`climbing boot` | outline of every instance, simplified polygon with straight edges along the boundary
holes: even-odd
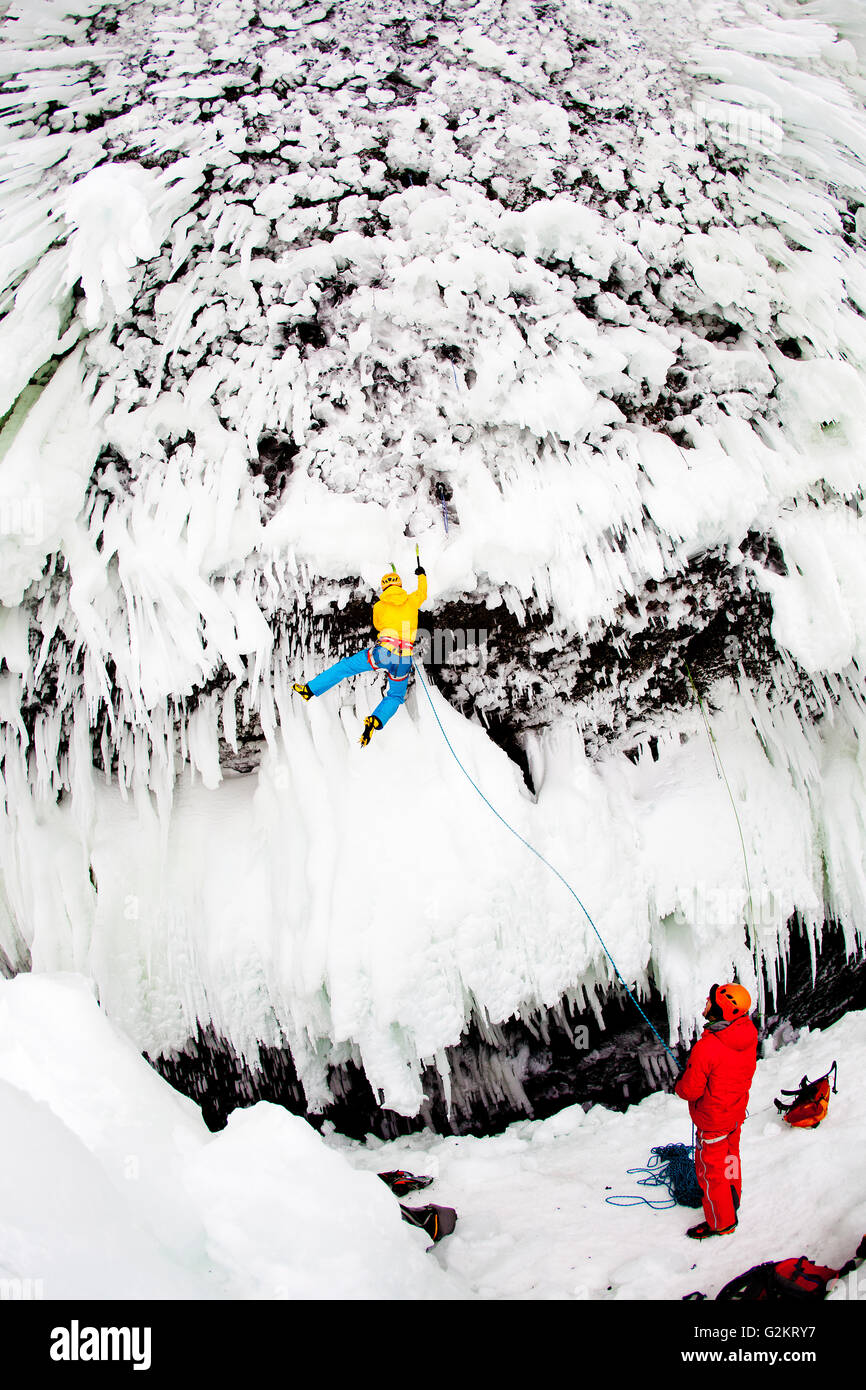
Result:
[[[297,683],[293,685],[293,691],[302,697],[306,701],[313,697],[313,693],[308,684]]]
[[[697,1240],[701,1240],[712,1237],[733,1234],[737,1228],[736,1224],[722,1230],[714,1230],[704,1221],[695,1226],[688,1229],[686,1235],[690,1238]]]
[[[372,715],[366,717],[364,721],[364,731],[359,741],[361,747],[365,747],[369,742],[373,732],[382,728],[382,723],[376,716]]]

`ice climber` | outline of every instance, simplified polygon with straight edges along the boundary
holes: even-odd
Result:
[[[305,684],[298,683],[293,686],[294,691],[306,700],[323,694],[345,678],[371,670],[385,672],[389,678],[385,694],[375,711],[364,719],[364,731],[359,741],[362,748],[368,744],[374,731],[381,730],[405,700],[408,680],[412,667],[412,652],[417,630],[419,609],[427,597],[426,573],[419,560],[415,570],[418,581],[417,589],[410,594],[403,589],[401,577],[394,568],[383,576],[381,582],[382,594],[372,609],[372,623],[377,635],[373,645],[339,661]]]
[[[737,983],[713,984],[702,1015],[708,1023],[690,1053],[687,1066],[674,1088],[676,1095],[689,1102],[689,1112],[695,1127],[695,1170],[702,1193],[705,1221],[687,1230],[688,1237],[699,1240],[735,1232],[741,1196],[740,1135],[756,1065],[758,1033],[749,1015],[752,1000],[747,990]]]

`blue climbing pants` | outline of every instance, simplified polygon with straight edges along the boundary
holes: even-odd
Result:
[[[371,671],[383,671],[389,678],[385,695],[373,713],[384,726],[405,700],[409,677],[412,667],[411,657],[394,653],[381,645],[364,649],[339,661],[309,681],[309,687],[314,696],[321,695],[346,678]]]

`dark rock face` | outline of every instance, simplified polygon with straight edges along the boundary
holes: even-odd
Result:
[[[786,1022],[795,1029],[806,1027],[823,1029],[828,1027],[849,1011],[866,1008],[866,958],[863,954],[849,956],[841,933],[836,924],[829,924],[819,953],[814,961],[810,946],[802,935],[791,935],[792,949],[784,988],[775,1006],[766,1016],[764,1031],[768,1036]]]
[[[577,635],[558,626],[555,612],[531,600],[518,615],[503,601],[493,604],[482,594],[436,604],[434,612],[422,611],[416,651],[432,684],[461,712],[483,724],[490,738],[520,767],[529,790],[535,791],[525,748],[526,734],[546,727],[556,716],[579,717],[584,743],[590,755],[616,743],[629,757],[665,715],[696,704],[689,673],[702,695],[719,679],[747,677],[756,686],[768,681],[779,655],[771,635],[772,607],[768,596],[757,588],[752,574],[715,551],[699,556],[688,571],[658,582],[649,579],[642,592],[621,605],[614,621]],[[335,593],[332,610],[310,621],[305,663],[310,673],[328,652],[328,662],[355,651],[371,640],[371,595],[357,579],[352,597],[340,607]],[[246,750],[239,759],[227,747],[220,750],[222,765],[244,771],[256,766],[263,741],[256,721],[245,726],[239,710],[238,735]],[[768,542],[752,536],[741,547],[746,553],[757,548],[765,565]],[[219,676],[200,695],[221,686]],[[674,609],[682,615],[674,624],[667,617]],[[281,619],[295,633],[291,613]],[[226,686],[231,678],[227,669],[221,677]],[[324,587],[317,608],[329,592]]]
[[[433,619],[438,630],[485,634],[485,647],[480,662],[470,646],[426,667],[430,678],[450,702],[485,725],[492,740],[524,768],[523,735],[550,723],[556,716],[579,714],[584,743],[589,753],[617,743],[628,753],[630,745],[668,713],[695,703],[688,670],[702,692],[717,679],[745,674],[759,683],[769,671],[777,654],[770,632],[772,606],[742,569],[736,571],[719,553],[706,553],[689,570],[658,583],[649,579],[642,592],[621,605],[614,621],[579,635],[558,631],[554,614],[530,603],[522,621],[506,607],[467,602],[439,605]],[[688,615],[673,624],[668,616],[674,608]]]
[[[605,1002],[603,1032],[593,1012],[579,1013],[564,1003],[543,1015],[511,1020],[494,1028],[474,1020],[457,1047],[447,1049],[450,1067],[450,1105],[439,1072],[428,1067],[423,1078],[426,1099],[417,1117],[407,1118],[382,1109],[363,1072],[354,1063],[332,1069],[329,1080],[334,1101],[323,1114],[307,1114],[303,1091],[288,1051],[262,1048],[260,1069],[249,1070],[212,1031],[203,1032],[182,1052],[149,1060],[170,1083],[197,1102],[210,1129],[221,1129],[233,1109],[268,1099],[319,1125],[327,1120],[348,1137],[359,1139],[370,1133],[386,1140],[420,1130],[481,1136],[497,1133],[516,1120],[545,1118],[576,1102],[588,1108],[597,1103],[620,1112],[658,1089],[669,1089],[675,1076],[672,1060],[637,1015],[631,1002],[621,993]],[[794,1041],[799,1027],[826,1028],[852,1009],[866,1009],[866,956],[848,957],[840,931],[831,922],[826,928],[814,970],[809,943],[794,930],[786,981],[771,1011],[759,1021],[761,1037]],[[667,1022],[663,1003],[656,994],[640,1004],[655,1028],[666,1037]],[[688,1050],[681,1046],[677,1054],[684,1063]]]

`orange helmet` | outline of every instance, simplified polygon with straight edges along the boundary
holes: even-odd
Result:
[[[400,586],[403,584],[400,576],[395,570],[384,575],[381,580],[381,587],[383,591],[388,587],[393,585]]]
[[[717,984],[713,986],[709,996],[710,1002],[718,1011],[727,1023],[750,1013],[752,1002],[749,992],[742,986],[736,983],[728,983],[721,985]]]

